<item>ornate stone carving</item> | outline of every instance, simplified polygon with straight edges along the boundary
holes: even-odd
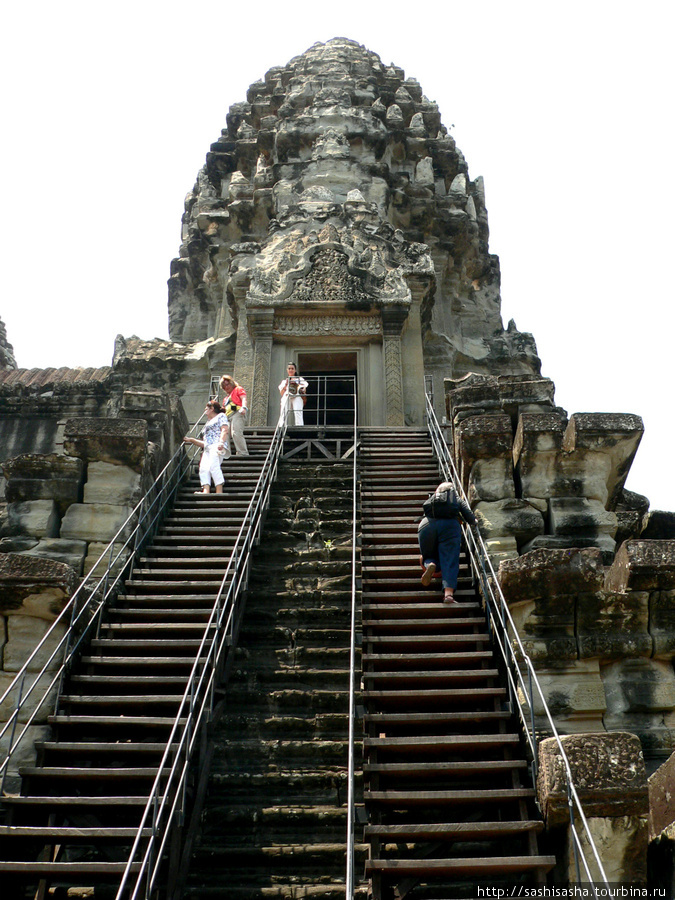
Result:
[[[274,335],[281,337],[336,335],[377,336],[382,334],[382,327],[380,317],[370,316],[343,316],[339,315],[319,316],[295,315],[277,315],[274,321]]]
[[[250,403],[251,411],[251,420],[250,424],[259,426],[267,424],[267,410],[270,387],[269,380],[270,376],[271,360],[273,317],[273,310],[260,310],[248,314],[249,327],[255,340],[253,384]]]

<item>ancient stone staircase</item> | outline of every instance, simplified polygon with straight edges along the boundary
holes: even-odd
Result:
[[[197,478],[180,490],[172,512],[125,584],[124,594],[105,617],[99,633],[67,680],[57,714],[51,717],[52,736],[38,747],[37,765],[22,768],[22,795],[3,799],[9,823],[0,827],[0,871],[2,900],[59,895],[74,885],[80,890],[95,889],[98,898],[104,885],[118,885],[153,782],[244,513],[263,464],[271,436],[264,434],[248,438],[250,457],[235,457],[226,463],[224,495],[195,496]]]
[[[371,846],[366,868],[374,900],[475,897],[478,885],[494,888],[538,883],[556,859],[538,854],[536,836],[543,825],[534,813],[533,794],[516,725],[510,713],[482,611],[472,585],[466,558],[462,558],[456,605],[444,605],[440,585],[421,588],[416,529],[422,503],[440,480],[426,432],[363,430],[361,440],[363,619],[363,697],[365,706],[364,795],[369,817],[364,836]]]
[[[351,463],[298,459],[282,462],[253,571],[235,668],[227,688],[225,712],[217,728],[216,747],[199,842],[192,861],[186,898],[197,900],[226,896],[243,900],[267,898],[320,898],[324,900],[345,900],[345,873],[348,717],[352,512]],[[358,847],[358,872],[363,874],[364,850]],[[357,889],[355,897],[366,897],[364,884]]]
[[[555,860],[538,855],[536,836],[542,825],[534,814],[527,767],[464,559],[456,607],[444,606],[439,588],[420,588],[416,528],[420,505],[440,479],[425,431],[365,429],[361,433],[363,600],[364,785],[357,767],[357,797],[365,799],[370,821],[364,834],[371,847],[357,845],[358,899],[372,891],[373,900],[470,897],[477,887],[537,883]],[[216,746],[199,836],[183,897],[197,900],[227,896],[244,899],[312,897],[332,900],[345,895],[351,509],[351,463],[302,459],[282,463],[252,575],[243,627],[215,736]],[[9,799],[11,823],[0,831],[3,887],[9,898],[46,897],[48,887],[115,885],[122,872],[208,613],[269,438],[249,439],[253,457],[228,461],[225,496],[194,497],[194,484],[182,493],[171,516],[126,585],[126,591],[66,687],[50,740],[41,746],[38,765],[24,769],[23,796]]]

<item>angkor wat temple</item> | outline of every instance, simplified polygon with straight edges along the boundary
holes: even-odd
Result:
[[[570,413],[556,405],[553,381],[543,377],[534,338],[501,321],[499,258],[489,253],[485,191],[416,80],[351,40],[336,37],[267,72],[230,111],[185,202],[180,249],[169,275],[169,341],[118,336],[111,367],[21,370],[0,321],[0,608],[2,808],[0,871],[11,897],[135,897],[336,898],[473,897],[480,887],[564,886],[582,880],[673,888],[675,701],[675,532],[672,514],[650,511],[648,499],[623,488],[644,429],[639,414]],[[456,478],[476,515],[482,539],[462,554],[457,604],[445,605],[437,587],[421,587],[416,532],[422,502],[446,476]],[[182,443],[227,372],[249,392],[248,454],[224,462],[225,494],[194,497],[194,466]],[[290,360],[309,383],[303,426],[279,424],[279,389]],[[587,822],[569,818],[567,765]],[[527,692],[530,659],[542,694]]]

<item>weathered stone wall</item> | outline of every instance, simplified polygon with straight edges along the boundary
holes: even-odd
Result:
[[[569,763],[573,781],[587,820],[590,833],[599,854],[608,882],[643,887],[647,885],[648,791],[645,767],[639,741],[631,733],[566,736],[561,740]],[[568,805],[566,774],[557,742],[552,738],[540,743],[537,791],[549,839],[566,849],[560,854],[555,876],[559,883],[588,881],[584,868],[576,870]],[[593,880],[601,884],[600,872],[593,860],[586,834],[577,814],[575,824]]]
[[[540,548],[599,547],[608,563],[613,558],[620,521],[617,510],[623,499],[623,486],[644,430],[639,416],[616,414],[574,414],[568,419],[566,412],[554,404],[554,385],[548,378],[470,375],[459,381],[446,380],[448,418],[452,424],[454,451],[461,477],[494,563]],[[643,522],[636,509],[633,516],[621,515],[622,536],[638,535]]]
[[[501,563],[497,576],[525,649],[534,662],[542,688],[559,730],[565,732],[629,731],[638,736],[653,768],[675,745],[675,676],[672,662],[675,655],[675,608],[673,587],[675,575],[675,541],[628,541],[622,545],[611,567],[604,567],[599,549],[537,550]],[[542,729],[548,728],[537,701],[534,706]]]

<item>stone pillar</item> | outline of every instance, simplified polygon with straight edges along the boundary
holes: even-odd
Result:
[[[569,761],[572,778],[589,825],[590,832],[609,882],[645,886],[647,877],[646,866],[648,835],[648,791],[645,767],[639,739],[631,733],[611,733],[562,736],[561,741]],[[557,857],[565,860],[559,881],[577,883],[567,799],[566,775],[557,741],[550,737],[540,743],[537,794],[551,842],[557,845]],[[589,848],[585,855],[594,881],[600,878]],[[588,846],[580,821],[574,820],[584,849]],[[581,881],[588,880],[582,867]]]
[[[418,278],[411,275],[407,280],[411,291],[412,302],[407,319],[405,331],[401,339],[401,350],[405,360],[403,370],[404,416],[406,424],[417,427],[423,427],[425,423],[425,389],[424,376],[425,372],[422,342],[421,307],[429,289],[429,277]]]
[[[256,319],[258,314],[262,310],[247,310],[245,303],[245,288],[238,288],[236,294],[236,300],[238,312],[237,334],[233,378],[247,390],[249,398],[249,405],[251,414],[256,413],[252,402],[252,398],[255,364],[254,360],[255,354],[254,346],[256,338],[255,327],[251,322],[251,318]],[[264,405],[265,412],[268,405]],[[266,424],[266,422],[254,424]]]
[[[273,335],[274,309],[257,309],[249,311],[247,320],[250,331],[253,337],[253,359],[252,388],[250,394],[251,419],[250,424],[254,426],[263,426],[267,424],[267,416],[270,387],[270,376]],[[237,359],[239,359],[239,340],[237,350]],[[243,376],[236,374],[237,379]]]
[[[403,388],[401,342],[401,331],[407,316],[407,310],[399,307],[382,308],[385,390],[385,424],[390,427],[396,427],[405,425]]]

